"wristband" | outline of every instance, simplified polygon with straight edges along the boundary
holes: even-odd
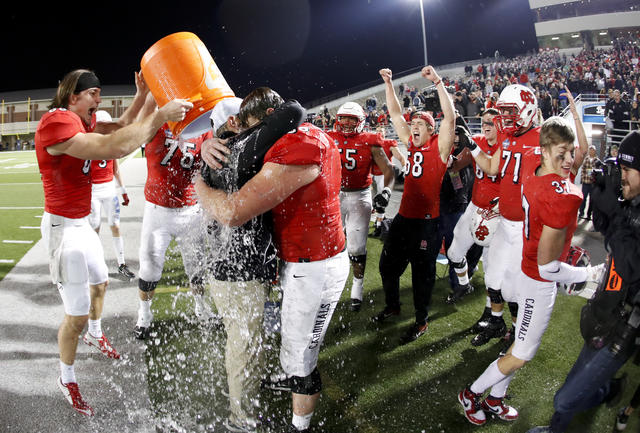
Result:
[[[119,189],[120,195],[126,194],[127,192],[124,186],[121,186]]]
[[[388,187],[384,187],[381,193],[384,194],[386,193],[390,198],[391,195],[391,189]]]
[[[476,158],[481,152],[481,151],[480,147],[476,145],[477,146],[470,151],[473,157]]]

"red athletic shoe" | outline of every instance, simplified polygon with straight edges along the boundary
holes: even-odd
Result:
[[[94,416],[94,411],[83,399],[80,393],[77,383],[72,382],[65,384],[63,384],[60,377],[57,380],[57,384],[60,389],[64,395],[66,399],[76,411],[84,415],[90,416]]]
[[[504,404],[504,398],[495,398],[490,395],[481,403],[482,408],[485,412],[490,413],[499,417],[500,419],[508,421],[513,421],[517,419],[519,414],[517,410],[510,406]]]
[[[482,395],[473,393],[469,388],[464,388],[458,395],[458,399],[463,408],[464,414],[468,421],[475,425],[482,425],[486,423],[486,416],[480,401]]]
[[[120,354],[114,349],[104,333],[103,333],[102,337],[98,338],[94,337],[87,331],[83,337],[83,341],[88,345],[94,347],[102,353],[109,358],[114,359],[120,359]]]

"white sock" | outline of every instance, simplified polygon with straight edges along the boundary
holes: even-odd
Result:
[[[73,364],[69,365],[66,364],[59,360],[61,375],[61,380],[63,384],[74,383],[76,383],[76,379]]]
[[[497,312],[492,310],[491,313],[492,316],[498,317],[502,317],[503,315],[503,311],[501,311]]]
[[[122,237],[113,237],[112,239],[117,259],[118,265],[121,265],[125,263],[124,252],[124,248],[123,241]]]
[[[351,298],[354,299],[362,300],[363,296],[363,278],[359,278],[353,277],[352,285],[351,290]]]
[[[153,315],[151,311],[151,306],[152,300],[140,300],[139,303],[138,317],[139,321],[141,319],[146,322],[151,322],[153,318]]]
[[[100,338],[102,337],[101,323],[101,319],[93,320],[89,319],[88,322],[88,328],[89,332],[93,337]]]
[[[470,387],[471,391],[477,394],[482,394],[487,389],[495,385],[499,382],[508,377],[499,371],[498,364],[498,360],[494,360],[487,368]]]
[[[489,308],[491,308],[491,301],[489,296],[487,296],[486,299],[486,304],[485,306]]]
[[[492,386],[490,393],[491,396],[497,398],[503,398],[506,394],[507,389],[509,385],[515,374],[514,372],[501,381],[496,384]]]
[[[310,413],[306,415],[299,416],[294,413],[292,419],[292,423],[297,430],[304,430],[309,428],[311,419],[313,414],[313,412]]]

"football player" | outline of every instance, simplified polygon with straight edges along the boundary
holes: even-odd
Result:
[[[428,325],[428,309],[435,280],[436,260],[442,243],[438,240],[439,200],[442,183],[454,142],[455,115],[452,103],[439,75],[432,66],[425,66],[420,73],[435,84],[443,113],[439,134],[434,134],[435,122],[430,114],[419,111],[413,114],[410,126],[404,119],[401,108],[393,87],[391,70],[382,68],[379,72],[385,84],[386,101],[392,121],[400,140],[408,146],[407,161],[404,172],[405,176],[404,188],[399,211],[393,220],[381,254],[379,267],[385,294],[385,308],[372,319],[379,322],[400,314],[399,281],[407,266],[411,262],[415,318],[415,322],[401,339],[402,344],[414,341],[426,332]]]
[[[149,90],[141,75],[135,74],[137,92],[131,105],[115,123],[96,125],[95,113],[101,101],[101,85],[96,75],[89,70],[79,69],[68,73],[61,81],[49,110],[41,119],[35,134],[36,154],[44,188],[45,208],[41,226],[42,236],[48,251],[51,279],[58,288],[63,302],[65,315],[58,332],[58,342],[60,354],[60,376],[57,380],[57,385],[73,408],[81,414],[92,416],[93,410],[80,393],[75,374],[74,365],[79,337],[88,322],[89,328],[82,340],[111,359],[121,357],[101,330],[101,317],[108,278],[108,273],[99,237],[88,222],[91,206],[90,160],[114,159],[125,156],[150,139],[158,128],[167,121],[181,121],[193,104],[179,100],[172,101],[150,115],[142,117],[140,122],[132,122],[140,114]]]
[[[148,338],[153,318],[151,307],[156,287],[162,275],[165,259],[165,254],[171,240],[175,239],[178,244],[195,303],[195,315],[202,320],[212,318],[211,310],[204,298],[205,289],[203,280],[204,244],[204,220],[194,191],[193,177],[199,171],[201,162],[200,149],[203,141],[212,137],[212,132],[208,131],[202,135],[186,139],[180,136],[174,136],[166,123],[146,146],[147,178],[144,189],[145,201],[139,254],[140,264],[138,285],[139,303],[138,316],[134,331],[135,337],[142,340]]]
[[[397,140],[385,138],[386,134],[386,126],[381,124],[375,130],[382,139],[382,148],[385,154],[390,161],[395,157],[400,163],[401,170],[396,168],[398,167],[392,164],[394,171],[394,177],[396,180],[401,173],[406,163],[406,159],[403,153],[399,150]],[[377,164],[372,166],[373,185],[377,194],[384,190],[384,176]],[[385,214],[375,211],[375,225],[374,236],[380,236],[381,232],[381,225]]]
[[[462,296],[470,291],[467,262],[465,256],[474,243],[488,244],[488,238],[493,233],[482,233],[474,234],[473,225],[473,216],[481,209],[490,211],[494,206],[499,193],[499,176],[488,176],[474,160],[475,180],[473,185],[471,201],[456,225],[454,229],[454,238],[447,252],[448,258],[457,275],[459,284],[453,292],[447,298],[447,303],[454,303]],[[498,148],[497,141],[497,130],[493,121],[494,117],[500,113],[495,109],[487,109],[482,116],[482,134],[477,134],[472,137],[475,143],[488,155],[493,155]],[[487,295],[487,304],[480,323],[487,323],[490,315],[490,300]],[[483,269],[486,274],[488,267],[488,248],[484,248],[482,256]],[[461,140],[465,140],[468,136],[459,133]],[[462,132],[463,126],[458,126],[456,130]]]
[[[508,386],[516,371],[532,360],[540,345],[542,337],[550,320],[557,290],[557,283],[576,283],[586,281],[597,281],[604,272],[604,265],[580,267],[571,266],[565,262],[569,253],[572,237],[577,225],[577,211],[582,201],[582,193],[569,179],[574,175],[575,134],[567,122],[557,116],[546,120],[540,129],[540,145],[541,161],[532,174],[524,173],[523,190],[521,199],[524,216],[522,237],[523,241],[521,265],[513,281],[517,288],[513,296],[519,307],[514,331],[515,339],[507,353],[493,362],[471,386],[461,391],[458,397],[466,418],[473,424],[480,425],[485,424],[487,412],[509,422],[518,418],[518,410],[503,403]],[[491,388],[489,395],[481,402],[484,391]]]
[[[281,341],[280,360],[292,391],[293,416],[290,431],[308,431],[311,419],[319,398],[322,386],[321,377],[317,367],[318,356],[325,334],[349,273],[349,264],[345,246],[345,237],[341,221],[339,197],[341,180],[340,154],[332,139],[318,128],[308,123],[304,123],[295,130],[276,141],[264,157],[264,164],[258,173],[236,192],[228,193],[222,190],[208,188],[201,179],[197,181],[197,191],[203,207],[220,223],[231,226],[239,226],[256,216],[271,210],[278,255],[282,262],[280,281],[283,293],[281,320]],[[257,124],[271,107],[265,103],[273,99],[260,88],[246,96],[240,113],[250,127]]]
[[[489,267],[485,273],[485,283],[491,302],[491,315],[487,324],[471,341],[471,345],[478,346],[487,343],[491,338],[502,337],[507,333],[506,325],[502,317],[504,301],[508,300],[514,326],[518,307],[514,295],[515,283],[513,279],[521,265],[522,239],[522,226],[525,216],[521,203],[521,187],[523,178],[537,167],[540,161],[539,139],[540,127],[535,125],[535,120],[538,114],[536,97],[531,89],[514,83],[503,90],[496,105],[501,114],[493,118],[498,130],[500,149],[490,156],[483,152],[471,138],[466,140],[477,163],[486,174],[500,177],[499,202],[500,222],[490,244],[488,255]],[[576,151],[572,172],[574,177],[586,154],[588,143],[572,97],[570,101],[571,111],[575,121],[579,146]],[[508,338],[507,347],[514,341],[514,327]]]
[[[91,162],[91,172],[92,192],[90,221],[91,227],[99,233],[103,208],[107,216],[107,220],[111,230],[113,243],[118,264],[118,273],[129,280],[135,277],[126,264],[124,254],[124,243],[120,233],[119,223],[120,219],[120,204],[116,190],[116,182],[119,186],[118,189],[123,199],[122,205],[126,207],[129,203],[129,199],[119,171],[119,165],[117,160],[99,160]],[[96,115],[96,123],[112,123],[112,118],[105,110],[97,110]]]
[[[346,102],[337,111],[334,131],[327,132],[334,140],[341,154],[342,178],[340,198],[342,219],[347,238],[347,249],[353,269],[353,280],[351,290],[351,311],[360,311],[363,297],[363,282],[366,264],[366,245],[372,210],[371,186],[372,182],[371,170],[373,166],[379,167],[384,176],[384,188],[372,199],[377,213],[383,213],[390,199],[393,180],[393,169],[389,160],[382,150],[383,143],[379,135],[363,131],[366,116],[361,106],[354,102]]]

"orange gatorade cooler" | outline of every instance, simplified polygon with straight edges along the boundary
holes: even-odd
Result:
[[[181,134],[184,138],[188,138],[200,135],[212,127],[209,118],[211,111],[218,102],[224,98],[236,96],[230,88],[205,45],[195,34],[188,32],[178,32],[162,38],[149,48],[143,56],[141,62],[141,69],[146,82],[159,107],[174,99],[186,99],[194,104],[194,108],[187,113],[185,119],[180,122],[170,122],[170,127],[174,135]]]

